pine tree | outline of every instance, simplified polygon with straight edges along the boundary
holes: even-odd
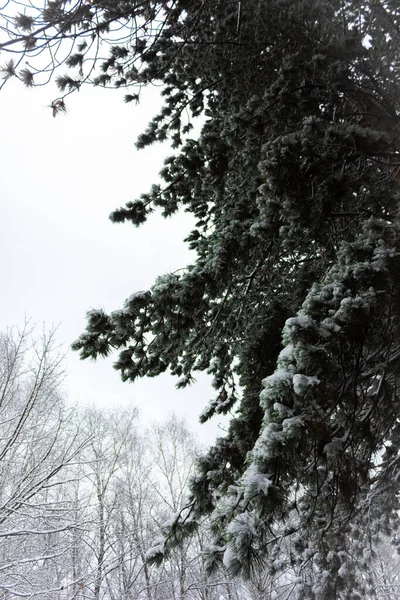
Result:
[[[72,346],[87,359],[119,352],[115,367],[125,382],[170,371],[182,388],[193,382],[196,370],[211,373],[216,393],[200,417],[202,421],[234,410],[229,430],[199,462],[187,509],[166,528],[164,540],[150,555],[156,560],[192,529],[203,515],[210,515],[215,539],[208,558],[210,568],[223,561],[232,574],[247,574],[265,559],[273,570],[283,569],[282,552],[297,567],[299,599],[359,598],[369,586],[368,577],[358,573],[368,564],[370,539],[394,529],[398,512],[399,415],[398,405],[400,245],[398,209],[399,43],[400,10],[394,1],[241,0],[237,2],[183,1],[110,2],[103,0],[78,5],[86,14],[67,21],[65,1],[51,2],[47,10],[60,11],[47,20],[61,40],[73,23],[78,35],[101,36],[112,23],[138,18],[134,37],[113,46],[94,84],[139,87],[125,99],[135,100],[143,84],[162,81],[164,104],[136,144],[140,148],[169,138],[175,153],[166,160],[161,175],[164,183],[112,213],[111,220],[142,225],[156,208],[168,217],[182,208],[195,216],[196,226],[186,239],[198,258],[182,272],[160,276],[149,291],[133,294],[120,310],[107,314],[100,310],[88,312],[87,330]],[[81,71],[78,77],[62,76],[57,79],[61,90],[74,90],[87,80],[83,70],[90,57],[84,47],[66,62]],[[199,137],[189,137],[197,116],[204,116]]]

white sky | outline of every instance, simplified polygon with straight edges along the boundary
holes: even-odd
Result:
[[[107,217],[111,211],[147,191],[156,178],[164,157],[168,155],[168,147],[155,146],[137,153],[133,143],[155,112],[160,101],[156,89],[147,91],[139,106],[123,103],[123,91],[87,88],[68,97],[68,114],[53,118],[48,106],[57,93],[50,87],[30,90],[11,80],[0,93],[0,200],[1,204],[0,247],[3,286],[1,296],[0,329],[21,324],[26,316],[40,324],[59,324],[58,338],[67,348],[85,328],[85,312],[94,307],[101,307],[108,311],[120,308],[125,298],[135,291],[149,288],[157,275],[184,267],[192,258],[182,239],[190,229],[191,218],[184,214],[166,220],[154,214],[148,223],[138,229],[129,224],[112,224]],[[69,351],[67,361],[69,374],[66,385],[68,396],[73,401],[107,406],[132,402],[139,407],[144,421],[163,419],[172,411],[184,417],[204,442],[212,441],[223,419],[217,417],[213,423],[198,427],[198,415],[213,394],[206,376],[200,376],[196,384],[187,390],[176,390],[171,376],[142,380],[133,385],[121,382],[110,361],[80,362],[76,354]]]

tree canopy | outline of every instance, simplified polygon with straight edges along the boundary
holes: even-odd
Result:
[[[186,239],[197,259],[184,270],[160,276],[148,291],[134,293],[120,309],[108,314],[101,310],[89,311],[86,331],[72,346],[85,358],[97,358],[118,351],[115,367],[125,382],[170,371],[181,388],[192,383],[197,370],[212,374],[215,393],[200,417],[204,421],[216,414],[232,414],[229,430],[199,461],[187,508],[170,521],[164,537],[149,555],[156,561],[207,515],[215,538],[207,556],[210,569],[222,560],[231,573],[247,574],[262,561],[268,561],[271,570],[283,569],[287,560],[298,567],[298,598],[357,598],[368,585],[368,576],[360,571],[369,561],[371,539],[394,530],[399,515],[398,489],[400,406],[397,386],[400,361],[399,330],[400,243],[398,210],[399,190],[399,7],[393,0],[337,1],[246,0],[219,2],[212,0],[81,1],[76,4],[55,0],[33,16],[19,14],[1,51],[14,49],[19,60],[29,56],[30,76],[19,70],[15,59],[4,67],[6,77],[18,76],[29,86],[58,67],[51,45],[64,48],[69,41],[74,49],[62,62],[74,70],[56,78],[62,95],[87,83],[118,87],[133,86],[125,100],[138,99],[142,85],[162,84],[163,106],[137,141],[138,148],[169,139],[174,150],[161,171],[162,183],[110,214],[113,221],[142,225],[155,209],[168,218],[182,208],[193,215],[197,223]],[[200,135],[190,135],[198,116],[202,118]],[[65,108],[63,95],[52,104],[55,111]],[[109,55],[101,57],[108,43]]]

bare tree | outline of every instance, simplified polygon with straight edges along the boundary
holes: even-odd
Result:
[[[89,593],[94,600],[98,600],[106,594],[110,574],[119,569],[125,562],[126,545],[122,542],[130,535],[124,526],[119,528],[117,524],[121,521],[121,477],[128,462],[137,456],[137,413],[135,409],[124,411],[101,411],[89,408],[81,417],[88,436],[91,440],[84,452],[84,478],[80,489],[87,494],[86,511],[91,525],[85,529],[84,542],[89,551],[86,557],[86,564],[83,570],[87,575],[86,580],[82,582],[82,597]]]
[[[398,539],[393,540],[383,537],[375,543],[371,556],[370,564],[373,582],[372,587],[375,597],[379,600],[400,600],[400,558],[398,550]]]
[[[169,524],[181,513],[188,501],[187,497],[189,482],[195,471],[196,460],[201,451],[200,445],[183,420],[172,414],[164,423],[154,424],[148,436],[152,460],[152,484],[159,499],[157,522],[161,533],[164,528],[166,518]],[[204,553],[210,539],[204,522],[192,523],[194,532],[190,540],[182,541],[181,545],[172,551],[160,567],[161,581],[157,588],[157,592],[160,596],[177,600],[214,600],[218,599],[237,600],[236,591],[245,592],[239,581],[230,581],[222,569],[212,576],[207,574]]]
[[[55,346],[55,332],[43,333],[38,341],[27,323],[21,331],[0,334],[0,591],[6,596],[34,597],[37,593],[42,598],[53,598],[62,585],[62,575],[57,566],[68,549],[68,536],[63,535],[77,525],[71,505],[63,496],[61,489],[70,479],[69,467],[77,460],[85,444],[73,415],[74,411],[66,407],[59,389],[63,376],[62,356]]]

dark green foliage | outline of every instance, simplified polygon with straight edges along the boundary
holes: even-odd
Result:
[[[165,184],[113,213],[111,219],[140,225],[157,206],[167,217],[183,207],[194,215],[198,223],[187,239],[198,258],[184,273],[161,276],[147,295],[129,298],[122,311],[89,319],[88,332],[73,345],[87,357],[117,348],[121,352],[115,365],[125,380],[157,375],[167,369],[179,378],[179,388],[192,381],[195,370],[211,372],[216,393],[201,418],[235,410],[227,436],[219,441],[199,463],[197,477],[193,480],[191,513],[197,518],[211,513],[217,552],[225,551],[225,563],[232,572],[248,573],[261,556],[273,556],[278,541],[302,536],[307,545],[296,557],[299,573],[306,573],[305,564],[314,564],[312,584],[304,581],[298,592],[308,598],[333,598],[356,585],[350,574],[345,585],[339,569],[347,562],[362,561],[365,542],[356,542],[354,530],[362,525],[366,537],[375,529],[373,517],[366,528],[366,507],[374,514],[374,497],[385,503],[384,523],[390,528],[397,509],[397,486],[388,486],[388,453],[396,455],[399,408],[394,367],[397,355],[399,278],[398,189],[396,178],[398,110],[397,53],[392,41],[391,21],[385,21],[366,4],[354,13],[352,4],[274,1],[218,4],[176,3],[158,39],[143,57],[142,79],[163,79],[165,106],[137,142],[140,148],[169,136],[178,153],[166,161],[162,174]],[[205,120],[199,139],[185,138],[183,115],[188,108],[193,117],[204,112]],[[177,523],[168,533],[166,547],[177,538]],[[278,358],[284,321],[284,353]],[[353,560],[346,553],[352,544]],[[371,46],[363,43],[368,32]]]

